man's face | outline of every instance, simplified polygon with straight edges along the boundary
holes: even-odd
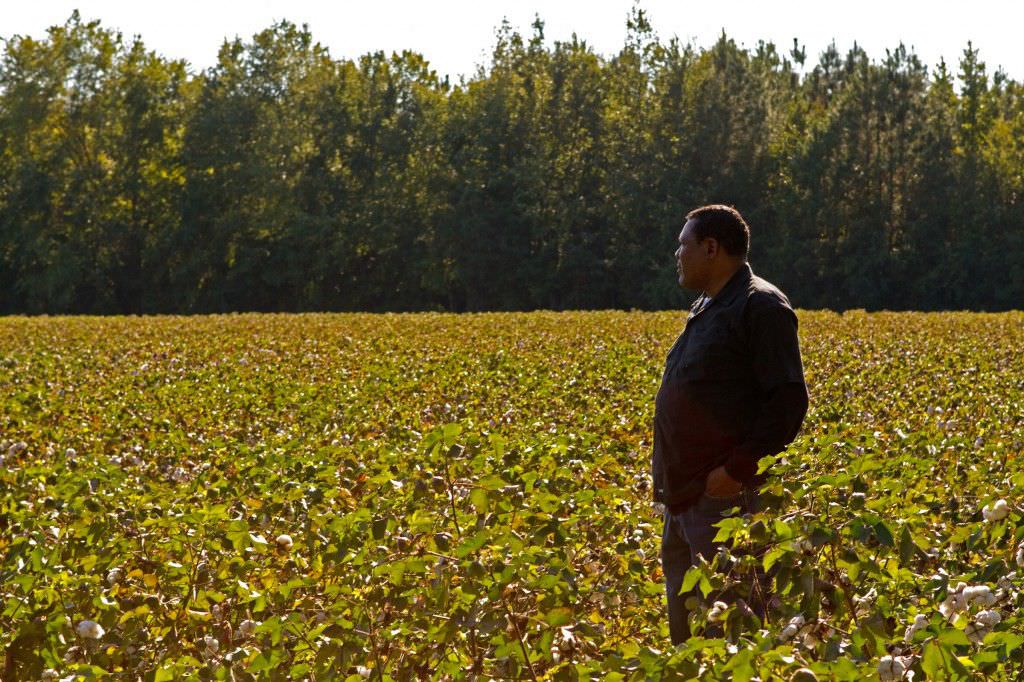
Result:
[[[703,290],[706,285],[710,264],[707,251],[697,240],[695,234],[695,221],[691,219],[686,222],[679,236],[679,246],[675,252],[679,285],[690,290]]]

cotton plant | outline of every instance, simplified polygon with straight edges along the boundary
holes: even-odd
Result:
[[[997,598],[990,587],[983,585],[969,585],[960,581],[953,592],[949,594],[939,607],[939,611],[948,621],[952,621],[957,615],[968,610],[973,605],[988,607],[996,604]]]
[[[877,668],[877,672],[882,682],[892,682],[903,679],[911,664],[911,657],[886,655],[880,658]]]
[[[917,614],[912,624],[905,629],[904,641],[908,643],[911,642],[915,634],[919,631],[924,629],[928,626],[929,620],[925,614]]]
[[[105,633],[104,628],[96,622],[91,620],[84,620],[79,622],[76,628],[76,631],[80,638],[97,640],[103,637]]]
[[[998,499],[991,507],[987,504],[983,506],[982,511],[983,518],[987,522],[993,522],[1001,520],[1008,516],[1010,509],[1005,499]]]
[[[999,612],[995,610],[984,610],[975,615],[974,620],[968,623],[964,628],[964,632],[970,641],[977,644],[982,642],[985,636],[992,632],[1001,620],[1001,616]]]
[[[261,623],[260,621],[256,621],[249,619],[247,619],[240,622],[237,633],[243,638],[247,638],[253,635],[256,629]]]
[[[809,632],[805,618],[802,614],[798,614],[789,620],[787,624],[782,630],[779,635],[779,639],[784,642],[794,639],[797,635],[802,633],[806,628]]]

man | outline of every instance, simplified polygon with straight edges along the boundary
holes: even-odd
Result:
[[[680,234],[676,255],[680,286],[699,292],[683,331],[668,354],[661,386],[656,397],[652,468],[655,500],[665,505],[662,552],[672,644],[684,643],[690,636],[684,595],[679,594],[686,572],[700,554],[709,562],[719,547],[712,541],[724,512],[737,506],[741,512],[761,511],[758,489],[769,473],[757,474],[759,458],[780,452],[796,437],[809,403],[797,338],[797,319],[784,293],[754,274],[746,261],[750,229],[735,208],[711,204],[690,212]],[[764,602],[754,604],[754,611],[764,616]]]

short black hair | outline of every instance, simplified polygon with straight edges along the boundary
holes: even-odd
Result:
[[[749,247],[749,227],[741,215],[735,208],[720,204],[713,204],[700,207],[689,212],[686,217],[687,221],[691,220],[695,221],[695,236],[698,242],[710,237],[714,238],[729,255],[735,256],[746,257]]]

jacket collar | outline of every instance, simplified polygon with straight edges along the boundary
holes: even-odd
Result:
[[[742,264],[718,293],[716,296],[712,297],[711,304],[718,302],[725,304],[732,302],[738,294],[747,289],[753,275],[751,268],[748,262],[743,262]]]

